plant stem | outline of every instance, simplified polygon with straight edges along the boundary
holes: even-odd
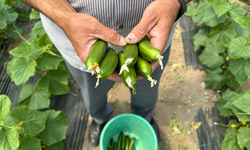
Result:
[[[220,123],[214,122],[214,124],[220,126],[224,127],[228,127],[230,126],[226,125]]]

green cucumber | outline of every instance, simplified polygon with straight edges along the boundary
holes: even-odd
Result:
[[[115,141],[114,138],[111,138],[110,141],[110,146],[113,146]]]
[[[137,60],[138,56],[138,48],[137,44],[127,44],[124,48],[124,64],[121,68],[119,73],[120,75],[123,71],[124,70],[129,71],[128,68],[129,65],[130,67],[134,66]]]
[[[158,49],[152,46],[152,44],[151,44],[149,39],[146,35],[140,42],[139,40],[139,51],[142,57],[148,61],[151,62],[155,62],[159,61],[160,65],[161,65],[161,69],[163,69],[162,58],[163,60],[162,52]]]
[[[152,79],[151,75],[152,73],[152,69],[148,61],[143,58],[140,56],[139,55],[137,61],[135,65],[136,70],[138,73],[139,74],[143,77],[147,77],[151,84],[151,88],[152,87],[157,84],[157,80]]]
[[[131,138],[131,140],[129,146],[129,150],[134,150],[135,149],[134,145],[135,141],[135,138]]]
[[[99,71],[98,67],[104,56],[106,52],[107,48],[107,42],[106,42],[102,40],[97,40],[97,41],[92,47],[89,53],[85,62],[85,64],[88,70],[92,70],[92,75],[95,71],[96,69],[97,73]]]
[[[126,143],[125,150],[129,150],[130,139],[128,135],[126,138]]]
[[[100,69],[99,73],[96,74],[97,77],[96,88],[99,84],[99,79],[105,79],[109,77],[113,72],[116,68],[118,63],[118,56],[114,49],[110,48],[109,47],[103,59],[100,64]]]
[[[123,135],[122,131],[119,135],[118,140],[118,149],[121,149],[122,147],[122,141]]]
[[[108,150],[113,150],[112,146],[110,146],[109,145]]]
[[[123,135],[122,140],[122,149],[125,149],[126,143],[126,135]]]
[[[112,146],[113,150],[117,150],[118,148],[117,142],[114,142],[114,145]]]
[[[137,60],[138,56],[138,48],[137,44],[127,44],[124,48],[124,63],[129,59],[133,59],[131,62],[126,65],[128,66],[134,66]]]
[[[128,88],[132,88],[133,90],[133,94],[136,94],[136,91],[134,87],[136,84],[136,72],[134,66],[130,67],[128,67],[129,72],[125,70],[123,71],[121,75],[123,82]],[[119,69],[121,69],[121,68],[124,64],[124,51],[122,51],[118,54],[119,58]]]

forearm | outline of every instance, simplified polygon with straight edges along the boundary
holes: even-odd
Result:
[[[69,18],[70,14],[75,13],[77,13],[76,12],[69,3],[65,0],[23,0],[23,2],[41,12],[54,21],[57,25],[61,27],[65,25],[63,24],[66,23],[68,18]]]

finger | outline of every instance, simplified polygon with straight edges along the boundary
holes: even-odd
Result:
[[[119,72],[116,70],[106,79],[116,82],[123,82],[123,81],[120,75],[119,76]]]
[[[96,37],[105,41],[114,45],[119,46],[125,46],[127,43],[124,37],[119,34],[114,30],[104,26],[105,25],[100,24],[100,28],[99,26],[98,28],[95,32],[95,37]]]
[[[132,30],[127,36],[126,39],[127,43],[133,44],[138,42],[153,28],[157,21],[154,13],[150,11],[146,11],[146,13],[145,11],[141,20],[138,25],[135,26]]]
[[[152,70],[153,73],[158,66],[159,66],[159,62],[154,62],[150,63]]]
[[[85,44],[83,44],[79,50],[77,49],[76,51],[79,57],[84,64],[86,60],[89,53],[91,49],[98,39],[96,38],[89,38]],[[82,51],[85,50],[84,52]]]

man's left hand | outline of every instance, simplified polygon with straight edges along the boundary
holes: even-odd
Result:
[[[162,52],[163,52],[164,49],[166,45],[174,23],[175,21],[181,6],[178,0],[157,0],[153,2],[145,9],[142,18],[138,25],[137,24],[131,32],[130,32],[126,38],[127,43],[133,44],[139,42],[143,37],[147,35],[150,39],[151,44]],[[150,64],[153,72],[159,65],[158,61]],[[137,79],[142,79],[142,77],[138,76]]]

